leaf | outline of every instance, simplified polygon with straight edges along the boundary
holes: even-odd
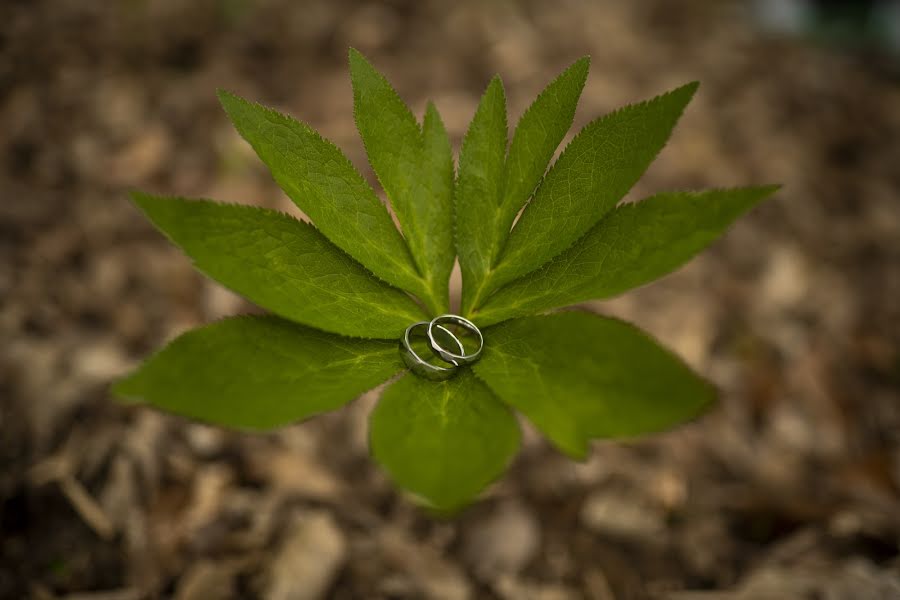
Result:
[[[354,115],[370,161],[394,209],[413,257],[431,292],[430,303],[436,313],[446,312],[449,305],[448,282],[454,259],[452,211],[453,165],[449,139],[435,107],[429,103],[422,129],[408,108],[386,79],[358,51],[350,49],[350,66],[354,95]]]
[[[579,242],[542,268],[504,287],[488,300],[477,317],[479,325],[487,325],[517,316],[531,314],[592,299],[607,298],[652,281],[680,267],[721,235],[734,220],[777,190],[779,186],[761,186],[724,190],[712,190],[694,193],[663,193],[637,203],[621,205],[602,220]]]
[[[502,185],[496,190],[496,195],[479,196],[477,190],[463,202],[471,211],[469,220],[481,228],[474,242],[477,260],[470,261],[471,266],[463,270],[464,286],[463,310],[480,302],[485,279],[493,267],[508,236],[516,216],[533,192],[560,142],[571,126],[578,100],[586,79],[589,66],[589,58],[585,57],[578,60],[546,87],[522,116],[516,128],[508,155],[505,159],[499,155],[505,153],[506,135],[505,99],[492,98],[494,115],[491,142],[492,157],[503,162],[503,174],[498,181]],[[479,116],[477,113],[470,129],[474,130]],[[503,117],[501,129],[498,115],[501,108]],[[504,102],[500,108],[498,100]],[[461,174],[463,160],[461,155]]]
[[[219,99],[238,131],[251,145],[262,161],[267,165],[276,181],[289,197],[316,225],[328,239],[386,282],[416,294],[427,290],[413,262],[407,246],[383,204],[363,178],[339,149],[303,123],[225,91],[219,91]]]
[[[453,205],[454,173],[453,152],[448,135],[437,108],[431,101],[427,103],[423,125],[423,133],[424,143],[422,157],[423,162],[420,185],[428,190],[433,201],[430,214],[422,220],[428,223],[427,231],[423,234],[420,242],[424,247],[422,251],[430,268],[424,269],[437,304],[434,312],[441,313],[449,311],[449,281],[456,257],[453,229]],[[422,198],[430,197],[423,193]]]
[[[492,260],[496,260],[502,246],[506,241],[515,218],[533,192],[543,176],[554,153],[572,124],[577,104],[586,80],[590,64],[589,57],[583,57],[574,63],[545,88],[522,116],[515,130],[506,162],[505,174],[504,197],[499,213],[499,227],[497,243],[493,249]]]
[[[180,415],[240,429],[262,430],[284,425],[339,407],[388,379],[402,369],[395,343],[375,340],[352,340],[300,326],[273,316],[243,316],[228,319],[185,333],[149,359],[132,374],[114,385],[113,392],[122,399],[143,402]]]
[[[501,202],[507,139],[506,104],[502,83],[499,77],[494,77],[486,89],[463,141],[459,159],[459,169],[455,192],[456,244],[462,276],[462,304],[464,312],[470,306],[484,276],[490,270],[497,229],[495,222]]]
[[[451,511],[460,508],[504,471],[518,448],[520,436],[515,416],[467,369],[452,380],[436,383],[411,375],[404,376],[386,390],[371,416],[370,445],[375,458],[398,484],[421,497],[438,510]]]
[[[155,225],[190,256],[199,270],[252,301],[286,318],[332,332],[352,336],[397,339],[409,324],[422,318],[424,313],[410,297],[380,281],[329,242],[314,227],[281,213],[248,206],[220,204],[209,201],[156,197],[135,192],[132,199]]]
[[[626,437],[663,430],[695,417],[716,398],[713,387],[696,375],[673,354],[659,346],[648,336],[627,323],[582,312],[566,312],[553,315],[516,319],[486,330],[484,357],[474,367],[475,372],[502,400],[520,411],[560,449],[575,458],[586,457],[589,439]]]
[[[481,297],[485,297],[502,285],[539,267],[566,249],[599,221],[633,186],[666,143],[676,122],[697,88],[698,83],[692,83],[645,102],[625,107],[589,124],[574,138],[548,173],[513,229]]]

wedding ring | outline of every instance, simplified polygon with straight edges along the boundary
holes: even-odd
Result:
[[[481,332],[475,324],[463,317],[451,314],[446,314],[437,317],[427,324],[427,334],[429,346],[434,353],[444,361],[457,367],[472,364],[479,359],[484,345],[484,340]],[[451,352],[440,345],[434,335],[434,330],[439,329],[446,331],[445,324],[454,325],[461,327],[477,337],[477,348],[472,352],[466,353],[464,348],[458,337],[452,336],[460,349],[458,353]]]
[[[433,381],[442,381],[453,377],[457,372],[457,366],[444,367],[433,365],[419,356],[412,347],[410,338],[417,329],[424,328],[427,333],[430,348],[432,337],[431,329],[433,323],[422,321],[409,326],[405,331],[400,341],[400,350],[404,362],[412,372],[426,379]],[[442,325],[436,325],[439,329],[456,342],[460,353],[464,353],[464,347],[457,337]]]

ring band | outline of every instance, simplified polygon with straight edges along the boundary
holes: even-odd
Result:
[[[416,329],[425,327],[430,346],[432,337],[431,332],[432,323],[424,321],[409,325],[400,341],[400,350],[404,362],[411,371],[424,378],[433,381],[442,381],[453,377],[457,372],[457,366],[442,367],[429,363],[420,357],[411,346],[410,337]],[[457,337],[443,326],[438,325],[439,328],[457,343],[460,353],[464,352],[464,347]]]
[[[457,367],[472,364],[479,359],[484,345],[484,338],[478,327],[470,321],[457,315],[447,314],[436,317],[427,325],[427,336],[429,345],[432,351],[444,361]],[[460,340],[455,335],[450,334],[456,341],[459,347],[459,354],[451,352],[441,346],[436,340],[433,333],[435,327],[449,333],[443,324],[457,325],[477,336],[478,346],[475,351],[467,354]]]

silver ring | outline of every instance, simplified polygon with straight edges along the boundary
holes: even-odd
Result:
[[[428,324],[427,333],[429,348],[445,362],[458,366],[471,365],[479,359],[484,346],[484,340],[481,332],[475,324],[465,318],[451,314],[445,314],[435,318]],[[445,324],[457,325],[477,336],[478,345],[476,350],[467,354],[462,344],[456,336],[451,334],[459,346],[459,354],[451,352],[441,346],[434,338],[433,329],[437,327],[446,332]]]
[[[420,357],[411,346],[410,337],[417,328],[425,326],[430,346],[432,337],[431,332],[431,323],[423,321],[409,325],[400,341],[400,350],[404,362],[409,369],[416,374],[426,379],[434,381],[442,381],[453,377],[457,372],[457,366],[442,367],[429,363]],[[457,337],[443,326],[437,325],[440,329],[457,342],[460,353],[464,352],[464,347]]]

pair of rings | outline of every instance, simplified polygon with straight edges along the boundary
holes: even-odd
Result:
[[[442,381],[454,376],[458,371],[459,367],[472,364],[480,358],[484,344],[482,333],[474,323],[458,315],[447,314],[436,317],[429,322],[425,321],[414,323],[406,329],[400,341],[400,351],[405,364],[417,375],[433,381]],[[421,357],[412,347],[411,338],[417,334],[426,338],[428,346],[434,355],[450,366],[441,366],[432,364]],[[462,341],[446,326],[457,326],[467,331],[474,336],[477,348],[467,353]],[[440,343],[455,345],[454,351],[449,350]]]

